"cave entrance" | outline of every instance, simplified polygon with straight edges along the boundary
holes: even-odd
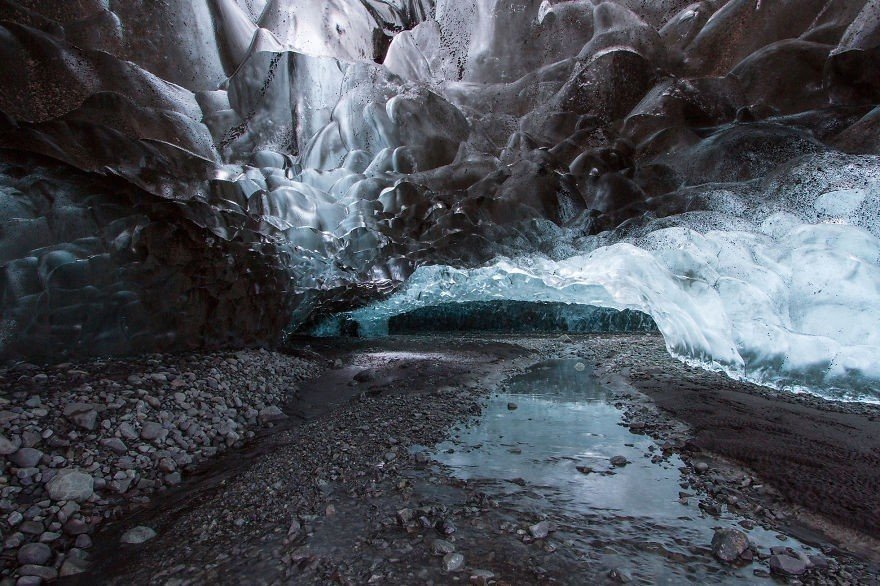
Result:
[[[516,334],[564,334],[657,332],[658,328],[651,316],[643,312],[628,309],[620,310],[590,305],[571,304],[558,302],[537,302],[506,300],[455,302],[425,306],[389,316],[380,325],[371,320],[369,324],[364,324],[348,315],[338,317],[319,329],[318,335],[366,336],[379,335],[404,335],[438,333],[473,332]]]

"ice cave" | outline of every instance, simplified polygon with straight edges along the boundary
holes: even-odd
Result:
[[[0,0],[0,584],[495,584],[708,583],[880,584],[880,0]]]

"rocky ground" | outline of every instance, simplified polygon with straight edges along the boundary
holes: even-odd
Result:
[[[38,533],[25,533],[19,523],[7,534],[6,571],[28,560],[22,584],[66,567],[81,584],[324,583],[379,583],[570,584],[650,581],[650,569],[614,553],[628,546],[603,532],[601,516],[545,513],[522,504],[541,491],[517,479],[500,481],[516,489],[516,495],[491,483],[460,480],[430,458],[433,445],[455,438],[454,425],[478,414],[506,378],[543,359],[574,356],[588,364],[611,391],[629,429],[653,440],[645,455],[658,464],[681,460],[681,498],[709,517],[732,511],[740,517],[743,531],[718,531],[712,542],[686,544],[685,553],[665,552],[676,565],[703,564],[718,581],[730,580],[732,567],[760,579],[771,574],[792,584],[878,584],[874,540],[857,526],[812,505],[812,497],[799,500],[735,458],[714,435],[751,418],[757,423],[739,433],[765,443],[763,416],[746,411],[766,406],[733,403],[729,392],[803,409],[801,424],[783,417],[776,431],[802,445],[806,428],[832,428],[838,416],[846,416],[851,430],[873,434],[874,408],[825,402],[807,397],[778,397],[775,393],[684,365],[668,357],[658,336],[632,335],[591,337],[530,337],[511,339],[396,337],[373,341],[308,341],[323,359],[252,353],[183,358],[218,369],[168,368],[171,359],[138,366],[138,384],[110,363],[102,366],[120,375],[81,376],[77,385],[115,379],[120,387],[99,403],[111,405],[127,385],[135,406],[109,416],[101,412],[94,432],[79,431],[61,414],[39,425],[66,438],[75,452],[90,450],[93,461],[75,460],[100,488],[83,503],[56,502],[46,493],[53,470],[74,467],[60,462],[20,481],[14,463],[7,463],[4,507],[42,525]],[[172,383],[189,370],[205,385],[191,384],[206,394],[212,375],[230,410],[238,391],[241,441],[260,424],[260,412],[275,404],[291,416],[241,448],[220,431],[224,415],[206,415],[200,424],[211,443],[191,442],[171,424],[180,413]],[[834,435],[814,447],[817,476],[848,470],[856,478],[875,448],[853,451],[841,468],[827,467],[847,445],[844,437]],[[117,455],[100,456],[101,438],[131,443],[138,477],[121,496],[112,491]],[[176,486],[146,499],[171,472],[158,469],[164,450],[191,453],[191,443],[203,461]],[[707,420],[675,412],[657,389],[664,385],[701,390],[706,402],[691,400]],[[139,436],[153,416],[169,432],[164,444],[151,440],[129,440],[118,430],[129,413]],[[289,390],[297,377],[333,365],[299,386],[295,396],[243,391],[244,385],[275,370],[266,387]],[[754,525],[780,532],[778,546],[763,549],[749,542],[747,532]],[[32,382],[37,371],[29,372],[29,386],[10,400],[23,402],[35,388],[46,403],[53,394]],[[785,541],[787,534],[822,547],[809,556]],[[82,390],[53,405],[59,414],[69,402],[99,401]],[[88,527],[77,535],[65,533],[69,519],[81,519]],[[213,464],[205,458],[219,444],[233,447]],[[801,475],[798,465],[776,457],[775,466]],[[21,545],[9,536],[38,544],[45,534],[51,548]],[[146,397],[156,396],[167,413],[156,412]],[[15,431],[5,436],[14,444],[23,434],[24,424]],[[21,413],[32,408],[8,405],[3,413]],[[870,495],[862,495],[854,507],[870,506]],[[142,382],[161,371],[167,381]],[[38,449],[54,454],[44,442]]]
[[[262,350],[228,353],[147,356],[137,359],[58,364],[48,368],[22,362],[0,370],[0,531],[4,545],[0,561],[4,583],[33,584],[79,573],[86,567],[93,534],[108,520],[118,519],[136,505],[147,504],[154,495],[179,484],[202,463],[254,437],[258,429],[287,418],[278,406],[286,403],[299,381],[315,375],[325,363],[315,355],[291,356]]]

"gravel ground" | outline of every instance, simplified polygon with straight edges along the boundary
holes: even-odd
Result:
[[[105,521],[123,516],[131,507],[148,503],[154,494],[179,484],[202,463],[254,437],[256,430],[287,418],[280,408],[289,400],[299,380],[314,376],[325,363],[316,356],[291,356],[273,352],[251,350],[232,353],[146,356],[128,360],[100,360],[44,366],[21,363],[0,369],[0,536],[5,544],[0,561],[4,583],[30,584],[78,573],[84,568],[94,533]]]
[[[733,564],[759,577],[774,575],[793,584],[878,584],[871,537],[824,514],[807,499],[795,499],[712,440],[715,427],[725,438],[732,420],[745,438],[755,431],[754,443],[780,441],[763,435],[764,416],[747,410],[768,408],[757,399],[773,401],[773,407],[803,409],[802,420],[780,419],[788,437],[835,424],[838,414],[867,430],[874,422],[875,408],[826,402],[807,396],[786,396],[684,365],[668,357],[658,336],[624,335],[567,338],[395,337],[372,341],[309,341],[324,359],[298,359],[272,354],[254,355],[254,369],[267,360],[281,362],[263,367],[288,380],[333,364],[302,384],[290,403],[255,392],[241,392],[245,424],[260,425],[260,413],[274,402],[291,416],[243,448],[232,447],[225,457],[206,464],[148,503],[127,497],[144,496],[153,488],[133,486],[120,496],[108,488],[117,471],[99,462],[89,473],[108,480],[76,513],[89,522],[113,516],[116,521],[87,529],[94,542],[88,566],[80,561],[86,549],[75,546],[62,557],[57,551],[74,546],[79,536],[61,535],[46,561],[32,566],[88,570],[71,578],[81,583],[152,584],[399,583],[547,584],[617,583],[644,578],[644,569],[625,564],[609,568],[604,551],[617,549],[613,539],[602,543],[601,521],[537,515],[493,493],[488,486],[456,479],[430,460],[430,448],[452,436],[455,425],[481,412],[488,396],[508,377],[543,359],[571,357],[582,359],[611,391],[629,429],[654,440],[646,456],[659,463],[680,456],[682,497],[708,516],[731,510],[741,517],[744,529],[751,523],[821,545],[822,554],[809,559],[784,544],[766,551],[750,545],[742,533],[719,533],[713,543],[692,543],[693,563]],[[675,409],[660,387],[699,392],[701,419]],[[42,512],[30,505],[44,498],[47,507],[62,505],[46,497],[43,479],[25,486],[3,502],[27,502],[22,511]],[[154,416],[144,394],[175,402],[170,376],[162,394],[143,384],[143,396],[130,389],[144,415],[132,417],[142,423]],[[242,365],[230,364],[226,354],[199,358],[219,370],[218,388],[239,386],[230,382]],[[824,463],[860,437],[829,436],[837,445],[816,445],[815,461]],[[162,480],[170,472],[158,471],[160,444],[139,439],[151,456],[142,477]],[[131,372],[198,372],[191,366],[171,371],[167,357]],[[119,434],[120,416],[106,430],[99,422],[89,445]],[[61,415],[50,426],[61,435],[76,429]],[[57,513],[46,514],[44,530],[65,529]],[[798,463],[776,458],[775,467],[799,475]],[[861,460],[850,457],[842,468],[857,475]],[[129,374],[108,363],[123,387]],[[95,386],[104,375],[78,379]],[[41,552],[32,547],[26,554],[40,562]],[[732,404],[730,392],[749,398]],[[216,431],[223,416],[209,416]],[[229,437],[214,431],[222,446]],[[534,487],[521,486],[523,494],[530,495]],[[64,397],[81,402],[89,395]],[[254,370],[244,380],[256,379]]]

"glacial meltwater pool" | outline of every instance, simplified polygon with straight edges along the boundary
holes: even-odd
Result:
[[[724,509],[718,518],[705,513],[698,507],[700,496],[686,486],[678,455],[653,464],[651,457],[660,450],[649,436],[635,434],[621,424],[622,412],[611,403],[608,393],[583,363],[573,359],[542,362],[510,380],[503,391],[492,396],[482,414],[456,429],[452,440],[439,444],[431,456],[455,477],[479,483],[486,492],[513,509],[548,519],[557,529],[549,538],[554,547],[572,548],[597,565],[622,570],[637,582],[671,584],[687,582],[710,583],[752,583],[769,581],[767,562],[758,560],[739,567],[724,565],[713,557],[710,546],[715,528],[730,527],[745,531],[761,553],[769,553],[769,547],[788,547],[809,555],[817,552],[793,539],[756,527],[748,529],[739,524],[744,519]],[[621,467],[610,464],[613,456],[624,456],[629,463]],[[681,493],[687,493],[687,504],[680,503]]]

